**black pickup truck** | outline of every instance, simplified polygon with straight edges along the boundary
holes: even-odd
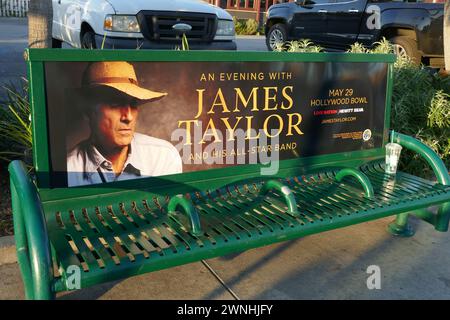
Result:
[[[293,2],[282,3],[271,6],[267,13],[267,17],[265,26],[266,42],[269,50],[273,50],[276,42],[283,42],[291,40],[308,39],[330,51],[348,49],[352,43],[358,42],[369,47],[384,37],[394,43],[396,52],[402,55],[406,54],[417,63],[422,62],[428,66],[440,67],[444,65],[443,34],[444,3],[433,3],[417,0],[410,1],[374,0],[297,0]]]

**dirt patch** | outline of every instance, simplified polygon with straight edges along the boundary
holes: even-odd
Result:
[[[11,199],[9,181],[9,176],[7,172],[6,165],[0,163],[0,237],[2,236],[13,235],[13,222],[11,204]]]

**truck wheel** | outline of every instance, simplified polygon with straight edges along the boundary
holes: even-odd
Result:
[[[94,32],[90,31],[86,31],[82,36],[81,41],[81,48],[86,49],[96,49],[95,35]]]
[[[287,33],[285,25],[279,23],[274,25],[270,28],[268,33],[266,37],[266,44],[269,51],[273,51],[276,47],[278,43],[284,44],[285,41],[286,43],[287,37]]]
[[[394,46],[394,53],[401,57],[409,57],[414,64],[419,65],[422,57],[417,47],[417,42],[413,39],[406,36],[401,36],[395,37],[389,40]]]
[[[58,39],[54,38],[52,38],[52,48],[62,48],[62,41]]]

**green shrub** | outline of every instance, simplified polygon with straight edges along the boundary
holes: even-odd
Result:
[[[359,43],[353,43],[350,48],[347,52],[352,53],[369,53],[369,50],[363,45]]]
[[[406,58],[398,58],[394,65],[392,106],[391,113],[391,129],[415,137],[433,149],[443,160],[446,167],[450,169],[450,78],[444,78],[423,66],[417,66]],[[434,174],[424,160],[415,153],[405,150],[401,158],[400,169],[422,177],[429,177]],[[393,46],[385,38],[376,44],[375,48],[366,51],[372,53],[393,53]]]
[[[431,72],[429,68],[414,65],[409,59],[403,59],[399,58],[394,65],[392,106],[391,111],[391,129],[417,138],[432,148],[443,160],[447,168],[450,168],[450,77],[444,78],[435,73]],[[422,177],[430,177],[433,173],[424,160],[412,152],[406,150],[402,152],[400,169]],[[278,45],[275,51],[302,52],[319,52],[323,49],[316,46],[309,40],[287,42]],[[361,44],[355,43],[347,52],[354,53],[393,53],[393,45],[384,39],[376,44],[372,49],[368,49]]]
[[[258,33],[259,27],[259,23],[254,19],[249,19],[245,22],[246,30],[247,35],[255,35]]]
[[[235,31],[237,35],[241,35],[244,34],[245,30],[245,25],[239,20],[235,17],[233,17],[233,21],[235,26]]]
[[[443,160],[447,168],[450,168],[450,90],[444,89],[449,80],[440,78],[438,75],[434,75],[422,67],[419,67],[409,62],[396,63],[394,70],[394,82],[391,119],[391,128],[395,130],[415,137],[430,146]],[[409,172],[426,177],[432,174],[429,167],[423,159],[410,152],[405,152],[402,157],[401,168]]]
[[[274,51],[278,51],[279,52],[283,51],[290,52],[322,52],[323,48],[317,45],[316,45],[308,39],[302,39],[298,41],[290,41],[283,43],[279,43],[275,44],[275,48]]]
[[[32,145],[31,120],[30,105],[28,99],[28,83],[24,78],[22,88],[12,85],[8,85],[3,88],[6,92],[6,101],[0,105],[0,160],[9,162],[15,159],[20,159],[25,161],[29,167],[32,163],[32,155],[31,157]]]
[[[235,27],[235,31],[237,35],[256,35],[260,30],[258,22],[254,19],[238,19],[234,16],[233,19]]]

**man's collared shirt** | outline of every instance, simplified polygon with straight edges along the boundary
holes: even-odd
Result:
[[[91,144],[89,140],[84,141],[79,144],[69,153],[67,158],[68,186],[76,186],[101,183],[154,176],[160,176],[179,173],[182,173],[182,160],[176,148],[169,142],[142,134],[135,133],[130,146],[128,156],[121,174],[117,176],[113,170],[112,163],[101,155],[95,146]]]

